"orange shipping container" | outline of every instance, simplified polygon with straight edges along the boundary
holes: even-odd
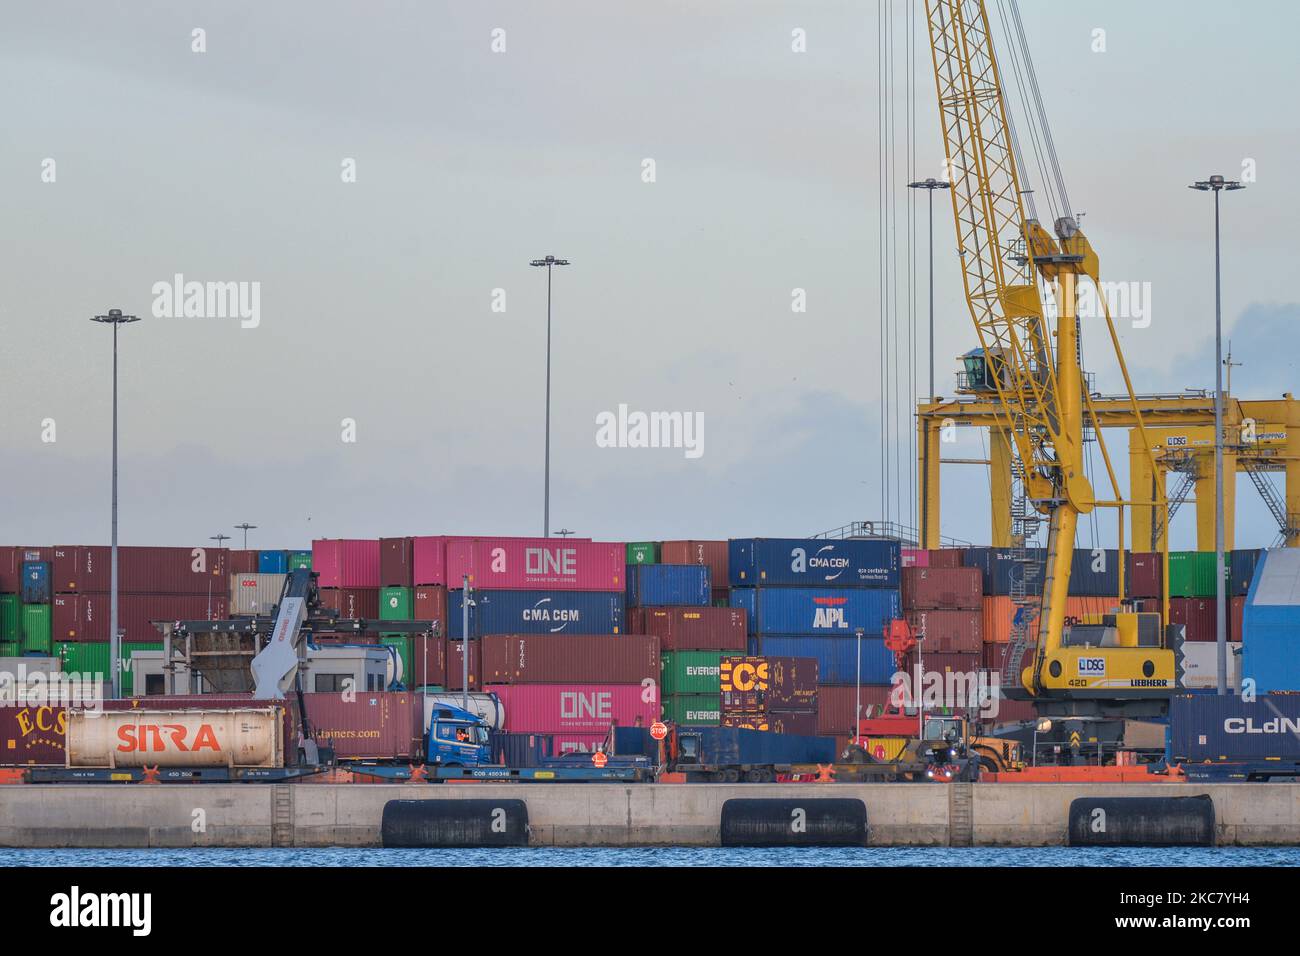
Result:
[[[983,638],[985,643],[1009,643],[1011,636],[1012,622],[1016,607],[1009,596],[985,596],[983,603]],[[1116,600],[1111,597],[1068,597],[1066,604],[1066,622],[1070,623],[1078,620],[1085,615],[1106,613],[1116,608]]]

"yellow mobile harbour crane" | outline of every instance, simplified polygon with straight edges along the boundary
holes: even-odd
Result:
[[[1038,221],[1032,193],[1022,189],[1018,141],[1011,125],[985,0],[926,0],[926,13],[965,295],[983,352],[967,358],[966,375],[995,393],[1000,426],[1012,439],[1014,472],[1022,487],[1021,509],[1012,512],[1013,547],[1023,562],[1016,625],[1008,650],[1011,680],[1006,696],[1032,697],[1040,717],[1052,718],[1052,735],[1077,762],[1093,759],[1104,747],[1121,748],[1126,719],[1163,716],[1176,682],[1175,631],[1168,628],[1168,551],[1164,550],[1164,594],[1160,613],[1116,612],[1066,628],[1066,599],[1078,519],[1099,507],[1117,508],[1123,549],[1123,508],[1150,508],[1153,518],[1167,516],[1165,491],[1157,485],[1148,500],[1123,499],[1081,369],[1077,283],[1094,283],[1135,422],[1153,474],[1158,471],[1113,322],[1100,287],[1098,258],[1068,204],[1041,103],[1034,103],[1041,127],[1034,130],[1036,147],[1047,144],[1047,189],[1058,188],[1059,213],[1050,234]],[[1099,501],[1084,468],[1085,425],[1094,429],[1115,496]],[[1048,531],[1040,595],[1026,543],[1042,520]],[[1034,76],[1026,47],[1017,63],[1010,49],[1017,80]],[[1043,296],[1053,296],[1056,314],[1050,317]],[[1009,12],[1023,42],[1014,0]],[[1025,98],[1038,100],[1034,79]],[[1021,653],[1027,663],[1018,673],[1015,663]]]

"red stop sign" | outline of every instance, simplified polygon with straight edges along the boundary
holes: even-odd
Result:
[[[666,738],[668,731],[666,724],[661,721],[655,721],[650,728],[650,733],[653,739],[658,740],[662,740]]]
[[[592,756],[592,762],[596,768],[604,768],[607,763],[607,758],[606,754],[600,751],[596,751]]]

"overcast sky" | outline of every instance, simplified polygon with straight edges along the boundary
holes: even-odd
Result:
[[[528,260],[550,253],[573,261],[554,276],[551,525],[606,539],[803,535],[862,519],[911,516],[906,485],[881,500],[877,6],[862,1],[431,2],[9,4],[0,31],[0,320],[1,540],[25,544],[108,543],[111,332],[86,320],[112,306],[145,318],[121,332],[121,542],[190,545],[249,520],[254,547],[306,547],[312,538],[437,533],[541,533],[546,279]],[[1236,358],[1235,393],[1272,398],[1295,385],[1300,298],[1294,291],[1300,126],[1295,120],[1297,6],[1288,2],[1231,5],[1188,0],[1071,4],[1023,0],[1022,13],[1071,197],[1111,279],[1151,284],[1151,327],[1123,327],[1124,348],[1144,392],[1213,384],[1212,199],[1185,186],[1216,171],[1237,179],[1252,160],[1257,181],[1224,199],[1224,317]],[[703,455],[689,459],[682,449],[598,448],[595,417],[619,408],[703,414]],[[935,204],[939,391],[951,394],[954,357],[976,342],[961,292],[949,206]],[[154,284],[180,273],[189,281],[259,282],[261,319],[154,317]],[[973,541],[988,540],[987,480],[972,465],[946,468],[944,533]],[[942,152],[924,33],[918,34],[917,175],[939,175]],[[1273,538],[1266,511],[1242,479],[1239,544],[1264,545]],[[1175,545],[1192,543],[1191,507],[1175,523]],[[807,312],[791,312],[794,288],[806,290]],[[909,482],[909,446],[892,454]],[[901,70],[904,3],[895,2]],[[1101,391],[1120,386],[1098,361]],[[806,53],[792,51],[793,30],[806,31]],[[355,420],[355,442],[343,441],[343,419]],[[1083,334],[1101,352],[1100,327]]]

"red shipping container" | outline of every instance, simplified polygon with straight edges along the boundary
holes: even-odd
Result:
[[[16,546],[0,546],[0,593],[22,593],[22,563],[28,561],[50,561],[53,549],[47,548]]]
[[[689,541],[666,541],[661,543],[660,554],[660,562],[667,564],[697,564],[709,567],[712,586],[715,591],[725,588],[729,583],[729,546],[726,540],[691,540]]]
[[[925,673],[945,673],[950,671],[965,674],[976,674],[983,669],[982,662],[983,656],[982,651],[971,653],[926,653],[923,645],[921,665]],[[915,654],[911,654],[908,663],[908,674],[914,674],[916,665]]]
[[[215,548],[118,547],[118,594],[188,594],[225,593],[229,589],[227,550]],[[111,548],[104,546],[58,546],[52,549],[52,590],[56,593],[107,592],[111,586]]]
[[[418,586],[414,592],[414,619],[424,621],[434,621],[438,623],[438,634],[445,637],[449,633],[448,612],[448,593],[446,588],[441,586]]]
[[[495,635],[481,637],[483,683],[641,683],[647,681],[658,683],[660,676],[660,643],[655,636],[621,635]]]
[[[818,687],[818,734],[823,736],[855,733],[855,692],[859,689],[852,686],[823,686]],[[892,687],[864,685],[860,689],[860,698],[863,715],[867,715],[869,706],[877,716],[888,706]]]
[[[312,570],[319,573],[317,583],[320,588],[379,588],[379,541],[374,539],[321,539],[312,541]]]
[[[464,648],[466,641],[448,638],[444,642],[446,646],[446,661],[443,685],[449,690],[462,690],[464,686]],[[468,674],[469,690],[476,691],[482,689],[484,682],[482,675],[482,643],[479,639],[469,641],[469,667]]]
[[[988,670],[1002,672],[1008,650],[1011,645],[1007,643],[986,643],[982,645],[981,662],[983,667]]]
[[[956,568],[963,567],[965,555],[963,549],[930,549],[929,554],[928,566],[934,568]]]
[[[901,554],[903,568],[916,567],[930,567],[930,552],[923,549],[915,549],[903,548]]]
[[[916,610],[906,612],[906,618],[918,635],[924,635],[922,653],[974,653],[982,651],[983,641],[983,610],[942,610]]]
[[[796,711],[769,711],[765,713],[737,714],[722,714],[721,725],[725,727],[738,727],[783,734],[811,736],[817,736],[819,723],[818,713],[815,709]]]
[[[764,712],[770,710],[791,710],[814,709],[818,691],[818,662],[816,658],[764,656],[725,657],[721,662],[719,670],[720,706],[723,711],[746,713]]]
[[[339,612],[340,619],[356,619],[379,620],[379,588],[326,588],[322,587],[318,590],[322,606]]]
[[[905,610],[940,609],[982,609],[982,572],[975,568],[951,568],[917,567],[903,569],[901,573],[902,589],[901,595],[902,605]]]
[[[414,673],[404,675],[403,681],[407,687],[434,686],[445,686],[446,673],[447,643],[446,639],[439,637],[426,637],[422,635],[413,635],[410,641],[410,663]]]
[[[202,595],[157,595],[119,594],[118,625],[124,642],[160,642],[163,636],[151,621],[208,620],[222,620],[228,618],[228,599],[224,593],[209,597]],[[51,626],[52,640],[56,642],[104,642],[110,640],[110,595],[106,593],[80,593],[76,594],[57,594],[52,597]]]
[[[1230,607],[1228,641],[1243,642],[1244,634],[1244,608],[1246,600],[1244,595],[1230,598]]]
[[[0,766],[43,765],[64,766],[67,717],[64,707],[27,705],[17,706],[7,703],[0,706]]]
[[[1036,720],[1037,714],[1033,701],[1016,701],[1004,699],[999,699],[996,704],[996,714],[990,717],[979,717],[980,722],[990,726],[995,726],[1000,724],[1017,723]],[[1021,752],[1026,755],[1027,761],[1030,748],[1024,747]]]
[[[569,733],[555,733],[553,741],[553,751],[556,756],[561,756],[567,753],[593,753],[600,749],[604,743],[607,735],[603,733],[595,734]]]
[[[1130,552],[1127,556],[1126,579],[1127,596],[1138,598],[1160,598],[1162,593],[1162,556],[1157,552]]]
[[[563,685],[539,684],[531,685],[488,685],[485,690],[496,693],[504,706],[507,731],[516,732],[604,734],[612,724],[633,727],[639,717],[646,728],[660,717],[660,703],[656,688],[646,688],[639,684],[585,684]]]
[[[259,551],[251,549],[246,550],[238,549],[233,549],[228,551],[227,559],[228,569],[231,574],[246,574],[259,573]]]
[[[730,594],[728,587],[713,587],[711,590],[711,605],[715,607],[728,607]]]
[[[471,585],[478,589],[515,589],[613,591],[624,591],[626,546],[620,543],[561,540],[540,538],[481,538],[472,540],[450,540],[447,546],[447,577],[457,587],[468,574]]]
[[[1185,598],[1171,597],[1170,602],[1170,623],[1185,625],[1185,639],[1189,641],[1217,641],[1217,600],[1210,598]]]
[[[662,651],[690,650],[747,650],[747,626],[746,611],[735,608],[664,607],[637,609],[638,614],[629,613],[633,624],[639,628],[639,633],[651,634],[659,638]]]
[[[419,758],[423,752],[421,733],[423,704],[418,695],[405,692],[359,694],[351,701],[338,693],[308,693],[303,695],[307,714],[319,744],[333,747],[337,758],[344,760],[365,759],[388,759],[407,760]]]
[[[411,587],[414,583],[413,552],[413,543],[415,539],[408,537],[384,538],[379,539],[380,553],[379,565],[380,571],[379,587]]]

